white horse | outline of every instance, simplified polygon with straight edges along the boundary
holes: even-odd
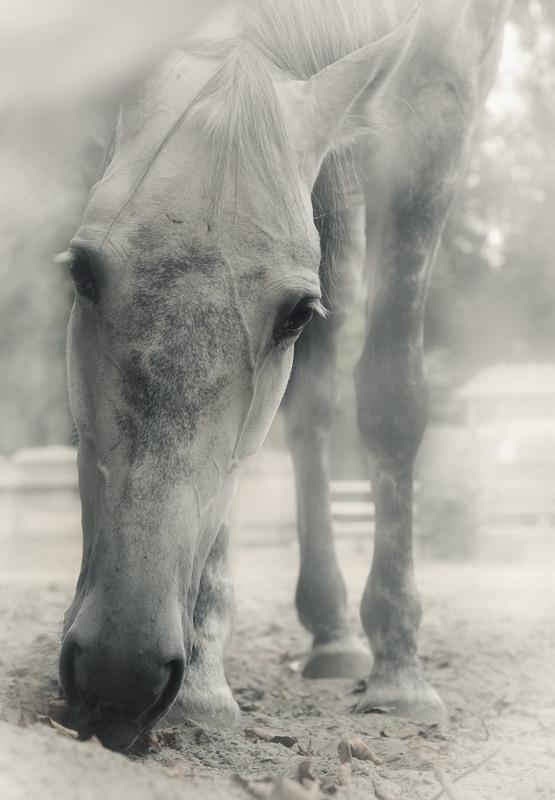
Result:
[[[406,0],[260,0],[246,5],[236,26],[173,53],[122,108],[101,181],[93,188],[84,218],[66,256],[76,292],[68,339],[70,401],[79,436],[79,468],[83,515],[83,560],[75,597],[66,616],[60,664],[61,682],[81,737],[95,733],[109,748],[124,749],[173,705],[173,714],[233,722],[239,712],[225,679],[222,660],[231,625],[232,593],[226,566],[226,518],[241,465],[261,444],[284,395],[288,435],[297,479],[301,566],[296,600],[300,619],[315,639],[304,673],[310,677],[371,675],[358,710],[387,705],[399,713],[434,718],[445,713],[441,699],[425,680],[416,652],[421,609],[414,582],[411,535],[413,463],[426,425],[427,398],[422,360],[422,323],[428,278],[450,204],[462,171],[474,118],[494,74],[509,0],[424,0],[418,9]],[[376,507],[375,553],[360,611],[374,659],[348,626],[345,591],[332,541],[327,466],[328,433],[335,406],[335,340],[365,263],[368,276],[368,325],[356,376],[359,431],[367,448]]]

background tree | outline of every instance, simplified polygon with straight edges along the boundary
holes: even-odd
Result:
[[[517,0],[508,26],[498,81],[477,127],[465,182],[458,194],[443,239],[431,288],[426,325],[426,349],[442,348],[448,354],[455,382],[493,361],[549,360],[555,357],[555,278],[553,264],[555,249],[555,13],[552,0],[541,5],[537,0]]]

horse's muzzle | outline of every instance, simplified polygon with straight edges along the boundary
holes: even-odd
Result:
[[[121,645],[111,650],[109,644],[99,642],[87,643],[70,629],[64,640],[60,658],[60,679],[64,693],[70,705],[70,723],[78,732],[80,738],[87,739],[94,735],[108,748],[120,751],[128,749],[142,732],[160,718],[172,705],[180,689],[184,675],[185,659],[182,648],[172,648],[173,652],[134,647],[122,650]]]

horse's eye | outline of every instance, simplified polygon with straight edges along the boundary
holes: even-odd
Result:
[[[76,256],[71,263],[69,270],[77,293],[81,296],[96,303],[98,300],[98,292],[90,264],[83,256]]]
[[[310,298],[305,298],[297,304],[291,313],[281,324],[277,330],[275,336],[275,341],[281,341],[298,336],[312,319],[315,309],[315,301]]]

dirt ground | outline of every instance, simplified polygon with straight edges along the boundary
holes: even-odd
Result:
[[[514,561],[509,540],[505,557],[459,564],[418,560],[417,576],[425,608],[419,648],[429,679],[441,693],[449,710],[449,722],[439,728],[378,714],[352,715],[357,686],[351,681],[307,681],[299,674],[310,640],[297,622],[292,602],[297,565],[297,549],[295,543],[237,547],[233,557],[238,610],[235,638],[228,657],[228,677],[244,713],[239,728],[223,731],[192,723],[156,734],[130,757],[112,753],[93,741],[80,743],[55,722],[56,649],[62,615],[71,597],[80,557],[79,536],[66,522],[66,530],[3,535],[0,541],[0,796],[5,800],[90,799],[259,798],[314,800],[327,797],[432,800],[441,796],[454,800],[547,800],[555,797],[555,559],[545,556]],[[339,553],[348,585],[354,618],[370,560],[371,544],[347,539],[339,543]],[[357,753],[357,739],[364,741],[363,753]],[[357,754],[374,760],[358,760]]]

